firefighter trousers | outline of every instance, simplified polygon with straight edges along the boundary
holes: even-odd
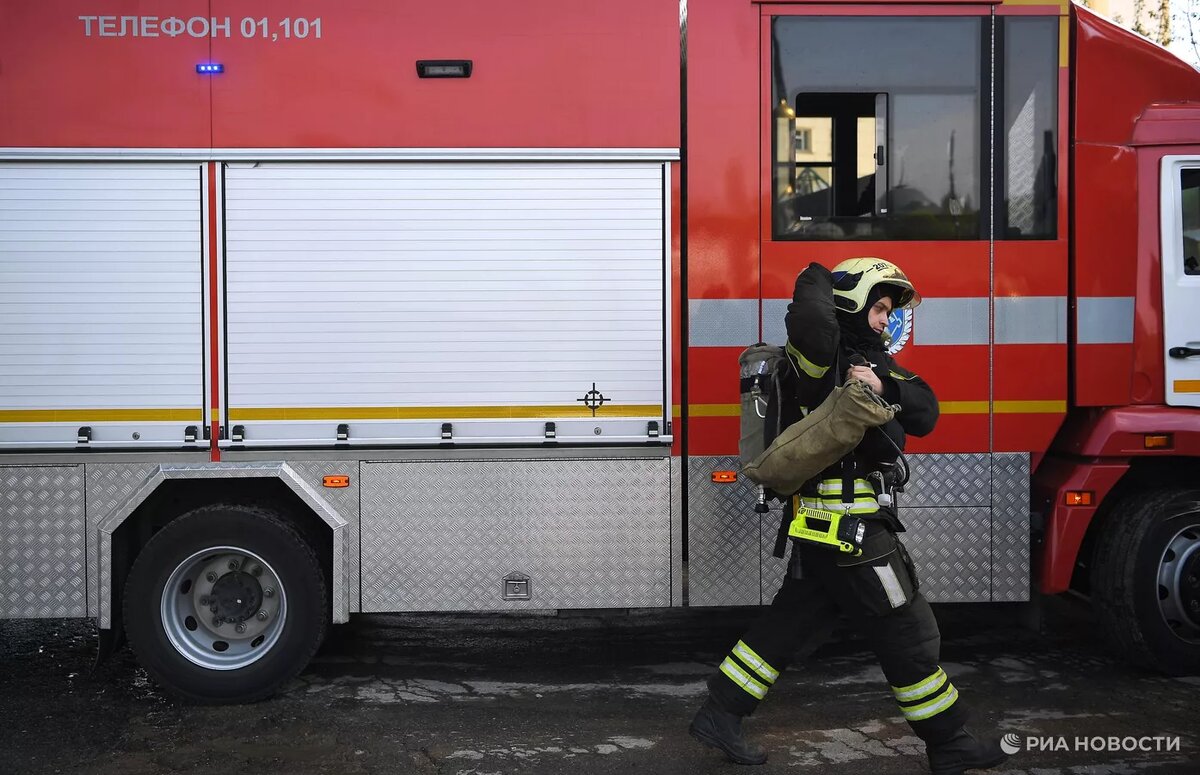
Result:
[[[845,615],[854,629],[874,650],[900,711],[918,737],[933,744],[950,738],[966,722],[967,710],[946,673],[938,664],[941,634],[928,602],[921,596],[910,559],[896,535],[879,522],[871,522],[860,558],[804,542],[794,542],[789,572],[768,609],[733,648],[708,683],[712,700],[720,708],[739,715],[750,715],[795,656],[808,654],[828,638],[839,614]]]

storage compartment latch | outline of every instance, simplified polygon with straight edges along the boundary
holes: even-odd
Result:
[[[502,599],[507,600],[531,600],[531,595],[530,578],[522,574],[513,573],[507,576],[503,580],[503,586]]]

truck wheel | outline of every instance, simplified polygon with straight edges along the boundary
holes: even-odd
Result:
[[[262,509],[237,505],[216,505],[198,508],[169,523],[151,538],[138,556],[128,576],[124,601],[124,621],[130,644],[142,665],[159,684],[180,698],[205,703],[251,702],[267,697],[302,670],[321,642],[329,616],[326,583],[313,550],[297,531],[273,513]]]
[[[1187,488],[1143,492],[1123,500],[1111,514],[1099,539],[1091,580],[1100,620],[1116,649],[1132,663],[1174,675],[1200,671],[1200,490]]]

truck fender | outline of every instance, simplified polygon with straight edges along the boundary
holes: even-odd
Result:
[[[332,545],[332,619],[335,624],[349,621],[349,602],[348,585],[349,573],[347,544],[349,523],[286,462],[213,463],[202,466],[163,464],[152,471],[135,491],[101,520],[98,527],[98,545],[99,607],[98,626],[103,630],[112,628],[114,620],[113,591],[113,535],[131,514],[166,480],[196,479],[277,478],[296,494],[331,529]]]

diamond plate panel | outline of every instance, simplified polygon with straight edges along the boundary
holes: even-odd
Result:
[[[921,584],[921,592],[932,602],[982,602],[991,600],[991,531],[990,508],[907,508],[902,510],[902,519],[908,531],[900,535],[914,561]]]
[[[671,535],[670,458],[651,459],[572,459],[363,463],[362,468],[362,610],[369,612],[419,610],[490,610],[594,607],[598,608],[666,606],[670,601]],[[503,578],[516,573],[530,578],[531,600],[502,600]]]
[[[671,456],[671,463],[671,553],[672,571],[671,606],[682,606],[684,599],[683,544],[683,512],[682,514],[684,465],[681,457]]]
[[[101,609],[99,597],[99,589],[110,589],[107,562],[101,567],[98,543],[99,533],[99,523],[133,495],[158,468],[158,464],[144,463],[130,464],[87,464],[86,469],[86,490],[88,581],[88,602],[87,617],[101,617]]]
[[[910,480],[899,500],[902,507],[990,507],[991,487],[991,456],[985,453],[979,454],[914,454],[904,456],[911,469]]]
[[[901,498],[901,517],[908,530],[903,538],[917,562],[924,592],[934,602],[1008,601],[1029,599],[1029,467],[1028,454],[922,454],[906,456],[911,467],[911,480]],[[737,458],[693,458],[689,495],[689,581],[691,605],[749,605],[770,602],[781,581],[787,563],[772,556],[781,505],[759,518],[757,540],[750,530],[754,491],[750,483],[715,485],[709,479],[710,470],[738,468]],[[756,601],[746,591],[756,569],[760,572]],[[759,557],[749,556],[756,541]]]
[[[733,483],[713,483],[710,474],[715,470],[740,470],[740,465],[737,457],[693,457],[688,460],[688,569],[689,605],[694,606],[756,605],[762,601],[761,556],[761,518],[753,510],[755,499],[753,483],[743,476]]]
[[[774,557],[773,553],[781,521],[783,517],[783,504],[776,503],[768,514],[761,515],[760,533],[761,575],[760,602],[765,605],[770,603],[782,584],[787,567],[787,553],[783,559]]]
[[[0,467],[0,616],[19,618],[84,617],[87,610],[84,471],[82,466]]]
[[[992,555],[992,579],[991,600],[996,601],[1027,601],[1030,597],[1031,562],[1030,557],[1030,461],[1028,453],[1004,453],[993,455],[993,481],[991,521]]]
[[[345,530],[345,559],[339,562],[336,557],[333,567],[345,567],[343,582],[340,586],[342,599],[334,601],[334,611],[344,610],[348,613],[361,611],[361,593],[359,580],[360,556],[359,548],[360,532],[359,512],[360,502],[360,465],[358,461],[321,461],[295,460],[288,463],[300,479],[315,488],[320,487],[320,495],[347,523]],[[324,488],[321,483],[325,475],[349,475],[349,486],[344,488]]]

